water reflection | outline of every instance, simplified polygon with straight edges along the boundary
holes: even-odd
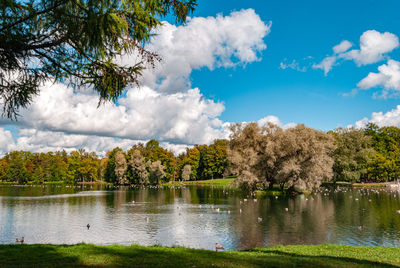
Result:
[[[152,245],[157,244],[169,246],[177,245],[196,248],[214,249],[216,242],[223,244],[226,249],[243,249],[280,244],[306,244],[335,243],[355,245],[369,245],[400,246],[400,214],[395,212],[400,208],[399,192],[389,192],[384,189],[324,189],[310,196],[284,197],[268,197],[261,199],[254,199],[242,193],[228,189],[195,187],[179,188],[108,188],[97,186],[68,187],[55,185],[51,186],[0,186],[0,244],[14,243],[16,237],[25,236],[25,243],[40,243],[71,244],[80,242],[102,244],[133,244]],[[91,225],[90,229],[85,228],[87,223]]]

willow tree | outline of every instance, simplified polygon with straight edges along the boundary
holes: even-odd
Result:
[[[324,179],[331,179],[333,175],[332,169],[333,161],[331,155],[334,148],[333,139],[330,135],[301,125],[285,130],[274,124],[268,124],[264,126],[260,126],[256,123],[251,123],[244,125],[239,124],[232,127],[232,132],[228,156],[232,164],[233,172],[237,174],[239,183],[243,186],[251,189],[271,187],[275,184],[279,184],[282,188],[286,185],[289,190],[303,191],[312,189],[319,186]]]
[[[183,168],[181,178],[182,176],[182,180],[187,181],[190,179],[191,171],[191,166],[187,164],[187,166],[186,164]]]
[[[149,175],[146,166],[146,162],[140,151],[141,150],[134,150],[131,154],[128,164],[130,168],[131,175],[134,182],[134,183],[145,184],[148,180]]]
[[[156,185],[160,183],[161,180],[165,178],[166,175],[164,169],[165,171],[165,167],[161,164],[161,161],[157,160],[159,161],[157,161],[150,163],[150,161],[148,161],[149,170],[150,170],[149,174],[149,178],[150,182],[151,183]]]
[[[197,0],[94,0],[2,0],[0,4],[0,98],[4,104],[3,113],[10,117],[16,116],[19,108],[28,106],[34,95],[38,94],[40,85],[47,81],[55,81],[66,82],[75,87],[88,86],[98,92],[100,96],[100,101],[110,100],[115,102],[129,83],[138,84],[142,69],[154,65],[159,58],[155,51],[147,51],[145,44],[149,42],[155,28],[161,24],[161,19],[166,16],[173,15],[178,23],[184,23],[188,14],[193,11]],[[118,64],[115,60],[116,56],[134,53],[138,57],[137,61],[130,65]]]
[[[128,184],[128,181],[126,176],[127,166],[127,162],[125,156],[125,154],[121,151],[117,151],[115,155],[115,169],[114,171],[117,179],[117,183],[121,185]]]

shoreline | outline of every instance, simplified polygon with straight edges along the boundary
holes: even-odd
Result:
[[[400,249],[393,247],[369,247],[326,244],[318,245],[296,245],[265,247],[242,251],[216,251],[200,249],[193,249],[181,247],[144,246],[134,245],[129,246],[115,245],[104,246],[89,244],[61,245],[38,244],[24,245],[0,245],[0,267],[7,267],[25,266],[32,267],[65,267],[69,266],[80,267],[113,267],[117,266],[124,267],[294,267],[299,265],[303,267],[395,267],[400,265]]]

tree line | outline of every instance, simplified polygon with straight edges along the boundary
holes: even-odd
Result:
[[[43,153],[33,153],[25,151],[14,151],[6,154],[0,161],[0,180],[5,182],[30,183],[61,182],[69,183],[103,181],[118,184],[158,184],[162,182],[221,178],[228,166],[227,153],[227,140],[217,140],[211,145],[197,145],[176,156],[170,151],[160,146],[158,141],[150,140],[146,144],[140,143],[132,146],[126,153],[120,148],[115,148],[111,151],[107,152],[106,157],[102,158],[92,152],[88,152],[83,149],[69,153],[62,151]]]
[[[170,151],[160,146],[158,141],[152,140],[134,145],[127,152],[118,147],[106,153],[106,157],[100,157],[94,153],[80,150],[69,153],[63,151],[43,153],[34,153],[23,151],[14,151],[6,154],[0,161],[0,181],[24,183],[33,182],[40,183],[54,181],[62,181],[67,183],[101,181],[117,184],[159,184],[163,182],[213,179],[236,175],[238,185],[251,190],[271,188],[277,185],[290,190],[301,191],[315,188],[325,181],[370,182],[382,182],[393,181],[400,178],[400,129],[396,127],[380,127],[370,123],[364,129],[348,128],[340,128],[326,132],[313,129],[300,124],[293,128],[283,129],[271,123],[261,126],[256,123],[232,125],[230,140],[217,140],[209,145],[197,145],[176,156]]]

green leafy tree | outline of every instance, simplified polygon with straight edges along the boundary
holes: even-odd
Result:
[[[4,107],[4,111],[8,117],[16,116],[19,107],[25,107],[32,101],[32,97],[39,93],[39,85],[48,80],[66,82],[73,86],[88,85],[98,92],[101,100],[109,100],[116,101],[128,83],[138,83],[141,72],[146,66],[153,66],[159,59],[158,55],[154,52],[146,50],[145,45],[149,42],[155,28],[161,24],[160,19],[171,14],[175,17],[178,23],[184,23],[187,15],[194,10],[197,0],[127,0],[123,1],[113,0],[100,0],[96,1],[84,0],[6,0],[0,2],[0,94]],[[125,66],[117,63],[116,57],[120,55],[135,53],[138,57],[137,63]]]
[[[368,167],[368,176],[370,180],[377,181],[392,181],[400,178],[400,129],[392,126],[379,128],[377,125],[371,123],[366,126],[364,131],[367,136],[371,137],[372,141],[372,145],[376,152]]]
[[[200,163],[200,152],[198,148],[196,147],[194,147],[190,149],[187,149],[186,154],[180,163],[181,177],[182,175],[182,171],[184,166],[186,165],[190,165],[191,167],[191,171],[190,180],[194,180],[198,179],[198,171]]]
[[[352,128],[340,128],[333,131],[329,132],[335,139],[336,148],[333,155],[335,161],[333,167],[335,181],[344,181],[357,182],[368,179],[368,164],[372,159],[375,152],[372,146],[371,136],[365,135],[363,130]]]
[[[108,152],[107,153],[108,160],[106,169],[105,170],[105,181],[113,183],[117,183],[118,181],[118,179],[115,173],[115,165],[116,167],[115,160],[115,156],[118,151],[122,151],[122,149],[117,147],[116,149],[115,147],[112,151]]]
[[[7,171],[5,176],[7,181],[17,182],[21,184],[26,183],[29,179],[29,175],[27,171],[25,166],[26,156],[26,152],[19,151],[15,151],[10,153],[5,156],[6,160],[9,164]]]

